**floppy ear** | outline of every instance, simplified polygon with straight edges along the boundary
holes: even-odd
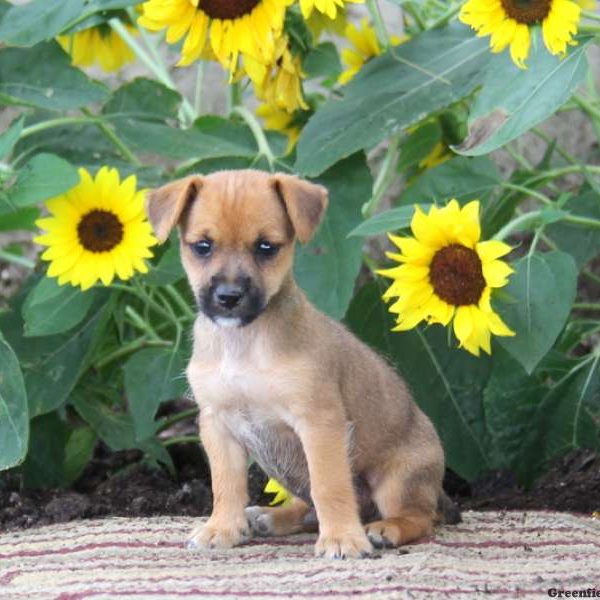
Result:
[[[145,209],[156,237],[161,244],[167,239],[171,231],[179,221],[184,210],[197,195],[202,184],[202,177],[198,175],[191,175],[151,191],[147,196]]]
[[[321,221],[328,204],[328,193],[325,187],[302,180],[294,176],[283,174],[275,174],[272,179],[276,191],[284,205],[297,237],[300,242],[304,244],[310,241]]]

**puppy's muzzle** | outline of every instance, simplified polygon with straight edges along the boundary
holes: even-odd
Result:
[[[213,276],[209,286],[200,292],[199,303],[202,310],[209,318],[219,325],[228,327],[245,325],[253,321],[264,310],[264,302],[263,295],[259,287],[255,285],[249,277],[241,276],[231,280],[222,276]]]
[[[234,285],[222,283],[215,288],[214,294],[217,304],[227,310],[231,310],[240,304],[244,296],[245,292],[241,287]]]

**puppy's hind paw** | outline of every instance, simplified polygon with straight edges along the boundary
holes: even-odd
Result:
[[[245,509],[245,514],[252,532],[259,536],[264,537],[270,536],[275,534],[274,530],[273,517],[269,510],[259,506],[252,506]]]
[[[201,551],[208,550],[217,550],[228,549],[246,542],[250,539],[251,533],[248,524],[244,523],[237,526],[231,526],[221,527],[213,524],[209,521],[194,528],[191,533],[186,543],[188,549]]]

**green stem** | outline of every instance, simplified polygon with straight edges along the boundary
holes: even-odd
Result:
[[[233,107],[232,113],[237,114],[243,119],[251,130],[258,146],[259,156],[263,156],[268,162],[270,170],[274,170],[275,157],[266,138],[264,131],[255,116],[243,105]]]
[[[234,111],[237,107],[242,106],[243,95],[240,81],[234,81],[229,84],[228,89],[228,112],[230,113]]]
[[[589,19],[594,20],[600,21],[600,14],[598,14],[592,11],[583,10],[581,15]]]
[[[531,222],[535,222],[540,215],[542,211],[533,211],[521,215],[512,220],[499,230],[493,238],[497,240],[504,240],[512,234]]]
[[[180,412],[172,416],[161,421],[157,431],[158,433],[163,431],[174,424],[181,421],[194,417],[198,415],[199,411],[197,407],[189,409]]]
[[[100,119],[94,119],[95,125],[100,129],[107,139],[113,143],[118,149],[126,160],[127,160],[137,167],[141,167],[142,163],[120,138],[116,134],[107,123]],[[87,117],[92,118],[95,116],[87,109],[83,108],[82,111]]]
[[[367,0],[367,7],[372,18],[376,34],[379,42],[384,49],[388,48],[390,44],[389,37],[384,21],[379,8],[377,0]]]
[[[22,139],[49,129],[66,125],[93,124],[98,123],[102,119],[88,116],[80,117],[82,116],[72,117],[65,117],[47,120],[25,128],[21,131],[20,139]]]
[[[572,98],[582,110],[591,116],[597,119],[600,119],[600,109],[596,108],[592,103],[578,94],[577,94]]]
[[[567,152],[559,143],[555,145],[556,150],[566,161],[572,165],[576,165],[577,163],[576,159]],[[531,131],[532,133],[544,141],[549,145],[553,142],[551,139],[545,132],[538,128],[533,128]]]
[[[453,17],[459,13],[461,6],[455,6],[451,8],[443,15],[431,24],[428,24],[428,29],[434,29],[446,25]]]
[[[365,218],[371,216],[377,208],[395,177],[395,169],[398,153],[398,148],[400,140],[400,135],[396,135],[390,141],[380,170],[373,185],[373,194],[369,201],[362,206],[362,214]]]
[[[142,337],[127,345],[122,346],[116,350],[101,357],[95,362],[95,368],[100,369],[120,358],[135,352],[141,348],[152,347],[171,347],[172,343],[165,340],[152,340]]]
[[[600,276],[597,275],[588,269],[584,269],[582,272],[582,276],[583,275],[595,283],[600,285]]]
[[[36,263],[24,257],[13,254],[0,249],[0,259],[29,269],[35,269]]]
[[[162,445],[166,447],[172,445],[177,444],[192,443],[201,444],[201,439],[197,436],[175,436],[162,441]]]
[[[587,24],[583,24],[579,25],[578,30],[579,33],[596,35],[600,34],[600,25],[591,24],[585,23]]]
[[[187,302],[183,298],[177,290],[173,285],[167,285],[163,287],[167,293],[175,302],[181,309],[185,315],[189,320],[194,320],[196,317],[196,315]]]
[[[204,61],[200,60],[199,59],[197,67],[196,80],[194,98],[194,112],[197,117],[202,113],[202,97],[204,74],[204,69],[205,65]]]
[[[157,303],[147,294],[146,294],[142,288],[138,289],[131,286],[118,283],[112,283],[110,287],[116,289],[128,292],[153,308],[153,310],[167,319],[172,322],[172,315]],[[175,325],[179,325],[176,322]]]
[[[163,341],[154,330],[149,323],[142,318],[132,306],[129,305],[125,306],[125,314],[130,318],[132,323],[140,330],[144,332],[148,335],[150,340],[157,341]]]
[[[508,182],[502,182],[501,187],[507,189],[517,191],[526,194],[535,198],[539,200],[546,205],[551,206],[555,206],[555,204],[549,197],[542,193],[527,187],[520,185],[515,184]]]
[[[572,307],[573,309],[591,311],[600,311],[600,303],[574,303]]]
[[[112,18],[107,22],[110,26],[123,40],[141,61],[156,77],[163,84],[173,90],[178,91],[176,86],[165,66],[159,63],[156,56],[152,57],[138,44],[133,35],[129,32],[119,18]],[[184,115],[189,122],[193,122],[195,115],[193,108],[187,99],[183,96],[182,105],[182,111]]]
[[[507,152],[515,161],[528,171],[532,171],[532,166],[526,158],[522,155],[514,148],[512,144],[507,144],[504,148]]]

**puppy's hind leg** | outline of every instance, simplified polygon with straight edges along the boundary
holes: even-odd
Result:
[[[416,470],[407,469],[406,458],[398,456],[398,460],[391,461],[373,475],[373,499],[383,519],[366,524],[365,529],[368,537],[375,547],[394,547],[415,541],[432,534],[436,513],[438,496],[441,488],[442,464],[435,462],[429,465],[422,465]]]
[[[282,536],[296,533],[317,531],[318,527],[315,511],[299,498],[293,497],[290,503],[284,506],[266,507],[252,506],[245,509],[245,513],[252,530],[257,536]]]

